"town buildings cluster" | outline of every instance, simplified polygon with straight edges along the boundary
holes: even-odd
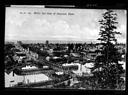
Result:
[[[92,72],[98,71],[102,70],[99,68],[99,70],[92,70],[95,64],[95,58],[101,54],[97,51],[100,51],[101,46],[97,44],[89,43],[70,43],[66,44],[62,43],[56,43],[54,44],[47,41],[44,43],[27,44],[23,43],[20,41],[16,42],[18,43],[9,43],[5,44],[5,49],[7,50],[5,56],[5,71],[8,72],[10,72],[5,74],[6,77],[10,76],[10,74],[11,73],[12,75],[12,72],[15,73],[22,75],[28,74],[24,77],[20,78],[20,82],[18,79],[17,83],[14,78],[14,76],[18,76],[15,74],[14,73],[13,78],[9,78],[7,79],[12,79],[5,83],[7,83],[7,87],[13,86],[17,86],[18,83],[28,84],[31,83],[38,83],[43,81],[47,81],[56,80],[54,79],[61,81],[61,78],[64,79],[64,74],[65,75],[67,76],[68,75],[71,77],[69,78],[74,78],[74,76],[82,77],[83,76],[88,77],[93,76]],[[126,46],[123,44],[118,44],[117,47],[122,55],[122,61],[119,62],[124,65],[125,65],[125,58]],[[32,75],[35,74],[35,76],[30,78],[29,79],[27,75]],[[45,76],[44,80],[41,79]],[[125,71],[125,66],[123,66],[123,67]],[[73,84],[72,85],[76,83],[72,81]],[[38,75],[41,76],[43,77],[38,77]],[[43,76],[39,74],[44,74]],[[63,77],[62,77],[58,77],[62,75]]]

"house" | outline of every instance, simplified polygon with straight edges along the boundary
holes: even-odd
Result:
[[[23,67],[20,69],[25,70],[32,70],[39,69],[35,66],[25,66],[27,67]]]
[[[47,56],[46,59],[48,61],[50,61],[51,57],[49,56]]]
[[[122,61],[118,61],[119,64],[122,64],[123,69],[126,70],[126,62]]]
[[[83,65],[88,68],[93,68],[94,67],[94,63],[90,62],[92,63],[87,63]]]
[[[77,65],[78,67],[78,63],[72,63],[68,64],[70,63],[64,63],[66,64],[62,64],[62,66],[76,66]]]
[[[51,80],[49,77],[44,74],[41,73],[41,74],[27,75],[24,76],[24,83],[28,84],[29,83],[33,83],[46,81]]]
[[[65,73],[63,72],[55,72],[55,74],[59,75],[63,75]]]
[[[10,87],[15,85],[19,83],[19,82],[23,82],[23,76],[20,76],[16,75],[12,70],[12,72],[8,74],[5,72],[5,87]]]
[[[13,71],[9,74],[5,73],[5,87],[11,87],[18,84],[19,83],[26,83],[24,84],[32,83],[41,82],[51,80],[49,77],[44,74],[40,73],[42,74],[27,75],[22,76],[16,75]]]
[[[91,65],[90,66],[85,64],[86,65],[82,65],[78,63],[77,66],[78,64],[78,70],[73,70],[73,72],[79,76],[82,76],[84,74],[91,75],[91,69],[93,66],[90,62]]]
[[[24,59],[27,58],[26,54],[22,52],[16,52],[16,53],[13,57],[14,60],[20,62]]]

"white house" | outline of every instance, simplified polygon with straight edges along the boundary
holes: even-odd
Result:
[[[91,68],[94,67],[94,63],[87,63],[83,65],[87,67],[87,68]]]
[[[126,70],[126,62],[122,61],[118,61],[119,64],[122,64],[123,69]]]
[[[34,75],[25,75],[24,78],[24,83],[28,84],[29,83],[39,82],[46,81],[50,80],[50,78],[44,74],[36,74]]]
[[[5,87],[10,87],[15,85],[19,83],[20,82],[26,83],[26,84],[30,83],[39,82],[51,80],[49,77],[44,74],[40,73],[42,74],[28,75],[20,76],[15,74],[14,72],[14,75],[12,71],[10,74],[5,73]]]
[[[84,74],[91,74],[91,69],[89,69],[93,67],[94,66],[90,63],[89,63],[86,65],[87,64],[83,65],[82,65],[78,63],[75,64],[78,65],[78,70],[73,70],[74,73],[80,76],[82,76]],[[92,65],[87,65],[90,64]]]
[[[72,66],[79,65],[79,63],[72,63],[68,64],[70,63],[64,63],[66,64],[62,64],[62,66]]]
[[[23,67],[20,69],[24,70],[28,70],[39,69],[35,66],[25,66],[27,67]]]
[[[49,55],[48,57],[47,55],[46,60],[49,61],[50,59]]]
[[[120,57],[125,58],[125,55],[124,54]]]
[[[23,82],[23,76],[19,76],[14,73],[13,75],[13,71],[9,74],[8,75],[5,71],[5,87],[10,87],[15,85],[19,83],[17,82]]]
[[[63,75],[65,73],[63,72],[54,72],[58,75]]]

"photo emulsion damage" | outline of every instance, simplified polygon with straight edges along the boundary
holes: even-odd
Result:
[[[5,41],[4,50],[5,54],[4,58],[5,70],[4,68],[5,80],[5,88],[31,88],[54,89],[72,89],[95,90],[125,90],[126,82],[126,25],[127,21],[126,14],[127,11],[122,9],[81,9],[59,8],[52,8],[26,7],[6,7],[5,24]]]

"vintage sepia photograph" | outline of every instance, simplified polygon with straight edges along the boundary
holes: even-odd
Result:
[[[59,8],[48,8],[33,6],[29,7],[25,6],[25,7],[21,6],[17,7],[13,6],[11,7],[6,7],[5,16],[5,33],[4,56],[4,66],[5,88],[30,88],[53,89],[71,89],[94,90],[126,90],[126,52],[127,44],[126,46],[127,24],[127,11],[123,9],[83,9]]]

